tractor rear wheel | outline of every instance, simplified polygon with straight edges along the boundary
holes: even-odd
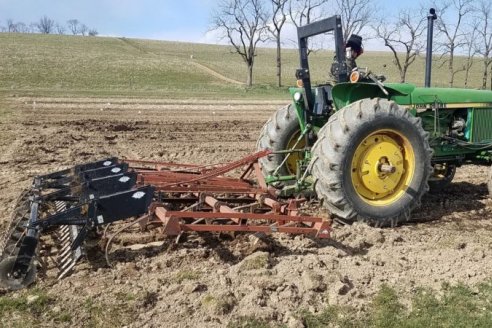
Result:
[[[347,221],[362,220],[377,226],[393,226],[404,220],[408,220],[413,209],[420,204],[421,197],[428,189],[428,179],[432,169],[430,162],[432,152],[428,142],[428,134],[423,130],[420,119],[412,116],[394,102],[383,99],[364,99],[347,106],[332,115],[327,124],[318,132],[318,139],[313,148],[313,162],[312,173],[315,179],[315,189],[318,196],[331,213],[337,217]]]
[[[268,149],[275,151],[279,151],[293,148],[300,149],[306,147],[304,138],[297,142],[301,132],[298,119],[293,105],[289,104],[276,111],[272,117],[267,121],[263,127],[257,142],[257,151]],[[285,158],[286,154],[272,154],[259,160],[264,177],[270,175],[281,165]],[[303,158],[303,154],[298,152],[292,152],[289,156],[285,163],[277,171],[280,176],[291,175],[295,175],[297,168],[297,161]]]

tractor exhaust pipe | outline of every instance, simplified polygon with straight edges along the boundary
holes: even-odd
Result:
[[[425,80],[425,87],[430,87],[431,80],[432,58],[433,33],[434,20],[436,20],[437,16],[434,8],[431,8],[427,17],[428,22],[427,37],[426,61]]]

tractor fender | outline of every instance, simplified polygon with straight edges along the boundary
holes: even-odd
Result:
[[[334,86],[332,91],[333,100],[337,111],[338,110],[356,101],[367,98],[380,98],[392,100],[401,105],[407,105],[411,104],[411,94],[415,87],[413,84],[385,84],[384,89],[388,92],[388,96],[384,93],[379,86],[373,83],[367,83],[361,82],[359,83],[340,83]]]

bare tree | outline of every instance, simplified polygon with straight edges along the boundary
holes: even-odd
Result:
[[[53,31],[55,27],[55,21],[49,18],[45,15],[39,21],[36,26],[37,26],[38,31],[43,34],[51,34]]]
[[[65,28],[63,25],[57,23],[56,25],[56,29],[57,33],[58,34],[62,35],[65,34],[66,29]]]
[[[297,27],[305,25],[317,20],[323,15],[323,7],[327,2],[327,0],[290,0],[288,8],[289,16],[292,23]],[[308,46],[308,55],[313,52],[313,48]],[[310,39],[310,43],[312,43],[314,39]]]
[[[389,48],[393,54],[395,66],[398,68],[400,76],[400,80],[403,84],[406,80],[406,75],[409,67],[415,60],[423,48],[423,44],[420,40],[425,27],[423,15],[415,14],[415,12],[410,10],[401,10],[396,21],[394,22],[387,22],[381,21],[374,29],[377,37],[383,40],[385,46]],[[403,52],[403,55],[399,52]]]
[[[25,23],[21,22],[17,22],[16,25],[16,29],[18,33],[30,33],[30,29],[29,28]]]
[[[12,20],[14,19],[7,19],[6,24],[7,22],[7,31],[11,33],[13,33],[17,32],[16,27],[16,25],[14,21]]]
[[[372,17],[372,13],[376,12],[374,7],[376,4],[371,0],[336,0],[337,6],[336,5],[337,10],[336,14],[341,15],[343,34],[344,43],[346,43],[351,34],[359,34],[370,24]]]
[[[256,55],[257,44],[262,41],[265,41],[268,33],[268,28],[266,24],[266,11],[261,0],[225,0],[220,3],[217,11],[213,15],[213,29],[219,30],[224,33],[223,38],[227,39],[234,49],[236,53],[240,55],[247,66],[247,86],[251,86],[253,77],[253,68]]]
[[[82,36],[86,36],[87,33],[89,29],[87,25],[83,24],[81,24],[79,28],[79,31]]]
[[[98,35],[98,31],[96,29],[92,28],[93,29],[89,29],[88,34],[90,36],[96,36]]]
[[[71,19],[67,21],[67,24],[69,29],[73,35],[77,35],[79,32],[79,21],[76,19]]]
[[[464,47],[466,51],[466,55],[467,55],[465,64],[463,65],[465,73],[464,86],[466,88],[468,87],[468,83],[470,72],[471,67],[472,67],[474,62],[474,58],[477,52],[476,48],[477,48],[476,44],[477,28],[476,23],[465,35],[465,39],[466,43]]]
[[[285,11],[287,2],[289,0],[271,0],[272,7],[271,20],[271,26],[269,26],[269,30],[276,42],[276,47],[277,79],[277,83],[278,87],[282,87],[281,74],[281,32],[284,25],[287,19],[287,15]]]
[[[436,43],[442,52],[441,59],[445,58],[443,62],[443,66],[447,63],[449,75],[448,83],[450,87],[453,87],[455,75],[460,72],[465,70],[464,66],[455,68],[454,59],[456,51],[464,47],[466,44],[464,25],[466,18],[472,11],[471,0],[442,0],[438,3],[434,3],[438,13],[438,18],[436,24],[438,35],[442,39]]]
[[[29,24],[28,29],[28,33],[37,33],[38,31],[37,23],[33,22]]]
[[[297,27],[308,24],[313,21],[317,20],[322,16],[322,12],[321,8],[328,0],[290,0],[288,8],[289,10],[289,16],[293,24]]]
[[[478,4],[476,11],[477,33],[478,39],[477,46],[478,44],[477,53],[483,57],[483,73],[482,88],[486,89],[487,85],[488,75],[489,66],[491,66],[491,80],[492,78],[492,10],[492,3],[488,0],[481,0]],[[492,79],[491,81],[491,89],[492,87]]]
[[[28,27],[25,23],[21,22],[15,22],[11,19],[8,19],[7,22],[7,26],[6,30],[7,32],[16,33],[28,33],[30,32]]]

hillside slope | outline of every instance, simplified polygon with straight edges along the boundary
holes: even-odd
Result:
[[[225,46],[121,38],[0,33],[0,89],[20,92],[51,93],[124,94],[153,95],[177,97],[220,97],[232,95],[239,97],[248,96],[285,97],[287,88],[276,89],[275,50],[266,48],[259,49],[254,72],[255,87],[247,91],[242,83],[245,79],[245,66],[240,56],[232,52],[230,47]],[[399,77],[393,64],[391,54],[384,52],[369,52],[357,61],[360,67],[370,67],[373,71],[385,74],[389,81],[398,81]],[[330,51],[319,51],[310,56],[313,79],[317,82],[324,82],[328,77],[328,71],[333,55]],[[294,49],[284,49],[283,54],[283,81],[286,86],[294,85],[294,72],[298,65],[298,52]],[[423,81],[424,58],[418,58],[408,75],[408,81],[419,84]],[[446,69],[434,65],[433,85],[445,86],[447,79]],[[481,80],[480,63],[476,62],[473,68],[472,87],[478,87]],[[463,86],[463,74],[458,74],[456,86]],[[464,59],[458,58],[457,65]]]

